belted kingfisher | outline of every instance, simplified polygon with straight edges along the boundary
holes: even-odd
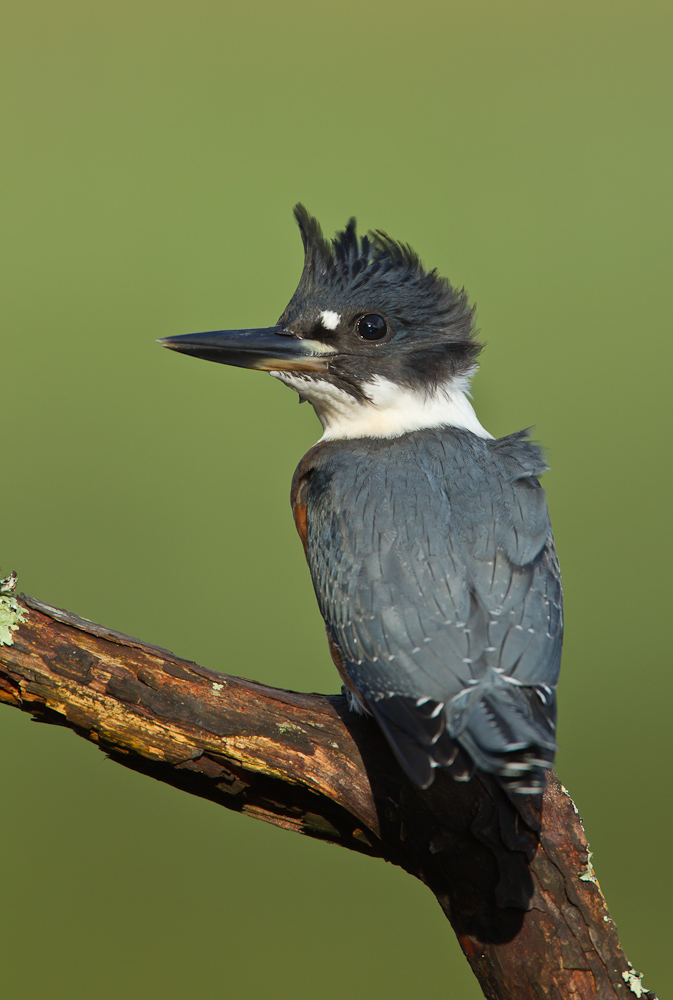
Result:
[[[477,768],[495,775],[512,792],[540,794],[555,753],[556,697],[563,631],[561,578],[544,494],[537,477],[547,469],[541,451],[522,431],[496,440],[481,426],[467,395],[481,345],[475,340],[474,313],[464,290],[456,290],[434,270],[428,272],[411,248],[378,231],[358,238],[354,219],[329,242],[315,219],[299,204],[295,209],[306,257],[298,287],[275,327],[165,337],[159,342],[172,350],[226,364],[266,371],[313,404],[324,434],[299,463],[292,483],[292,505],[333,657],[353,708],[373,715],[405,772],[418,787],[427,788],[440,767],[460,781],[468,780]]]

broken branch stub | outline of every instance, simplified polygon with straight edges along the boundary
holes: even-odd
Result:
[[[606,1000],[630,995],[655,1000],[625,958],[595,875],[582,825],[572,801],[553,774],[542,800],[518,796],[516,807],[493,778],[480,774],[465,784],[439,773],[431,788],[422,792],[406,780],[373,721],[349,713],[345,699],[277,690],[244,679],[213,672],[173,654],[29,598],[15,598],[10,590],[9,620],[0,636],[0,700],[46,721],[68,726],[125,766],[232,809],[303,834],[396,863],[429,886],[448,917],[486,997],[496,1000],[535,1000],[567,997]]]

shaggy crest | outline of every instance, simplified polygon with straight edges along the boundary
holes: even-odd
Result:
[[[462,344],[466,357],[476,358],[481,346],[475,341],[474,312],[464,289],[457,290],[435,270],[426,271],[418,255],[409,245],[394,240],[383,231],[377,230],[358,237],[355,217],[331,241],[325,238],[319,223],[301,203],[294,210],[304,246],[305,258],[300,283],[284,315],[292,315],[297,305],[330,292],[340,294],[349,302],[369,301],[374,309],[377,296],[396,313],[403,327],[441,331],[455,345]]]

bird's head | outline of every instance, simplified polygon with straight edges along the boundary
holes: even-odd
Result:
[[[434,270],[427,272],[413,250],[378,231],[357,237],[355,218],[331,242],[325,238],[316,219],[300,204],[294,209],[304,245],[305,259],[299,286],[274,328],[214,332],[164,338],[160,342],[167,348],[222,363],[267,371],[312,403],[325,429],[324,437],[392,436],[423,427],[453,424],[484,433],[464,395],[481,347],[475,339],[474,313],[464,290],[457,291]]]

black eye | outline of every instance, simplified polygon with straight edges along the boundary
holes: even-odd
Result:
[[[379,315],[371,313],[363,316],[358,320],[356,328],[358,336],[365,341],[379,341],[385,338],[388,332],[387,322]]]

